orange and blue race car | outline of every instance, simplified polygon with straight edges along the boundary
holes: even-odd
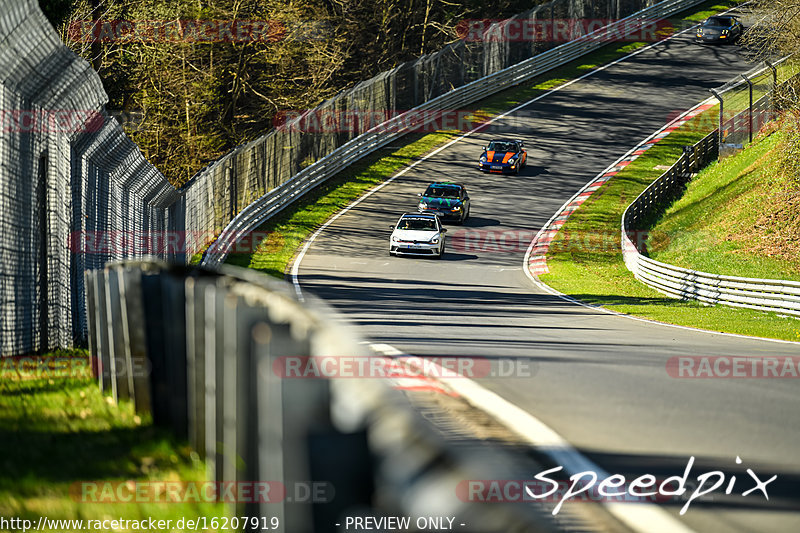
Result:
[[[523,147],[523,143],[518,140],[493,140],[485,147],[479,161],[479,168],[481,171],[494,173],[510,173],[519,174],[520,170],[527,164],[527,154]]]

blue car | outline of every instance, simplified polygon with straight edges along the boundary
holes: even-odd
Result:
[[[469,218],[470,204],[470,200],[466,188],[461,184],[446,182],[437,182],[429,185],[426,189],[424,193],[417,195],[421,197],[418,206],[418,212],[437,215],[443,221],[454,221],[460,225]]]
[[[479,160],[479,170],[492,173],[508,173],[519,174],[520,170],[526,166],[527,162],[527,154],[523,147],[522,141],[516,140],[493,140],[486,146]]]

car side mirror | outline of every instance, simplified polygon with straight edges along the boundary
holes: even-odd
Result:
[[[422,193],[417,193],[418,198],[419,197],[422,197],[423,196]]]
[[[483,148],[484,151],[487,151],[487,147],[485,145]]]
[[[448,231],[447,228],[442,228],[441,231],[442,233],[446,233]]]
[[[470,199],[469,196],[465,196],[464,199],[465,201]]]
[[[395,228],[394,224],[393,226],[392,224],[389,228],[389,229],[394,230]]]

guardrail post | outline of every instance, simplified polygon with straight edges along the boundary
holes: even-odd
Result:
[[[205,374],[206,370],[205,361],[205,291],[207,284],[193,277],[188,277],[185,282],[186,300],[186,338],[187,372],[188,422],[189,443],[201,457],[205,457]]]
[[[127,352],[126,341],[122,329],[122,297],[120,280],[116,268],[105,268],[107,311],[106,315],[109,341],[111,384],[114,401],[130,398],[130,391],[128,379],[131,374]]]
[[[224,325],[225,309],[224,305],[225,291],[218,280],[213,289],[206,291],[205,298],[204,344],[205,352],[205,453],[209,477],[217,482],[224,479],[223,470],[222,423],[223,419],[222,404],[223,393],[224,351]]]
[[[106,288],[106,279],[105,272],[101,270],[96,270],[93,275],[95,290],[94,289],[96,316],[95,328],[97,335],[97,357],[99,385],[102,393],[107,393],[112,391],[111,367],[107,315]]]
[[[127,382],[119,379],[121,373],[125,372],[122,354],[125,350],[124,341],[118,328],[122,319],[119,307],[119,283],[116,272],[111,269],[105,269],[104,274],[105,281],[106,311],[106,326],[108,337],[109,372],[111,383],[111,394],[115,402],[128,398]]]
[[[93,272],[88,270],[84,272],[84,281],[86,304],[86,317],[88,341],[88,345],[91,361],[91,366],[94,378],[98,379],[98,384],[102,385],[100,378],[101,369],[99,363],[97,337],[97,314],[95,282]]]
[[[126,347],[126,358],[128,368],[130,372],[128,382],[136,413],[151,413],[150,368],[147,352],[143,298],[141,284],[141,269],[122,266],[118,268],[121,293],[124,295],[122,309],[122,329]]]
[[[142,291],[148,296],[144,298],[147,333],[147,349],[152,367],[151,380],[153,420],[156,425],[171,427],[181,437],[187,436],[186,367],[185,335],[185,295],[183,281],[165,271],[156,274],[142,275]]]
[[[163,272],[160,276],[162,291],[162,305],[164,309],[164,321],[161,326],[164,330],[165,369],[168,388],[169,414],[172,426],[178,435],[182,437],[188,437],[187,380],[186,349],[186,299],[184,279],[180,273]]]
[[[292,332],[290,324],[277,324],[271,321],[252,324],[249,330],[252,359],[249,374],[258,380],[253,386],[253,401],[255,408],[251,413],[257,450],[258,480],[283,480],[288,495],[277,511],[284,515],[281,523],[286,531],[314,531],[314,501],[310,498],[296,502],[296,490],[313,481],[309,465],[311,435],[329,427],[327,405],[329,405],[327,380],[297,378],[288,380],[280,373],[282,357],[297,357],[303,361],[311,355],[311,346],[308,338],[299,338]],[[274,504],[263,505],[250,511],[256,515],[269,516],[276,512]]]

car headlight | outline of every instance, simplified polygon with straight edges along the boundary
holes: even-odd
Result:
[[[429,205],[424,202],[420,202],[419,204],[419,208],[422,209],[426,209],[428,206]]]
[[[516,163],[517,159],[518,158],[514,157],[510,159],[509,159],[508,163],[513,166]]]
[[[434,237],[430,240],[431,245],[432,244],[438,244],[439,242],[439,237],[438,235]]]
[[[399,241],[398,237],[393,235],[391,238],[392,242],[397,242]]]
[[[461,206],[456,206],[452,208],[452,211],[459,211],[461,210]]]
[[[483,163],[485,163],[487,160],[486,156],[484,155],[483,154],[480,158],[480,162]]]

